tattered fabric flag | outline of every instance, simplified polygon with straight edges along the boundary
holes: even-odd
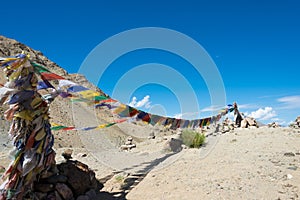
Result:
[[[56,74],[52,73],[47,73],[43,72],[42,74],[41,72],[41,78],[44,80],[55,80],[66,79]]]
[[[67,80],[59,80],[59,87],[61,87],[61,88],[66,86],[70,86],[79,85],[71,81]]]
[[[80,85],[75,85],[70,87],[66,90],[69,92],[74,92],[74,93],[83,91],[88,90],[89,90],[89,89]]]
[[[149,123],[151,119],[150,116],[150,114],[143,111],[139,111],[141,112],[137,115],[137,119],[139,119],[145,122]]]
[[[60,92],[59,95],[63,98],[72,97],[72,94],[65,92]]]
[[[34,62],[30,62],[31,64],[34,68],[35,72],[39,74],[47,72],[45,73],[51,73],[47,68]]]
[[[138,114],[139,112],[138,110],[130,106],[126,105],[125,111],[124,109],[122,112],[121,112],[117,114],[121,117],[132,117]]]
[[[53,86],[46,80],[42,81],[39,81],[37,86],[37,90],[47,89],[50,88],[54,88],[54,86]]]
[[[8,102],[8,104],[13,104],[22,102],[30,100],[33,96],[34,95],[34,91],[30,90],[22,90],[24,91],[20,91],[16,93],[12,96]]]
[[[98,96],[102,95],[98,92],[95,92],[95,91],[88,89],[90,90],[79,91],[78,93],[84,98],[88,98],[89,99],[93,98],[97,96]]]

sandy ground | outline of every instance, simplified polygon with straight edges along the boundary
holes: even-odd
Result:
[[[171,137],[178,137],[169,133],[161,132],[152,140],[145,139],[146,130],[151,131],[151,128],[132,126],[131,129],[135,128],[135,136],[139,136],[138,131],[142,132],[139,138],[133,139],[138,148],[128,151],[121,151],[112,138],[120,138],[127,137],[128,131],[124,134],[125,129],[129,127],[124,125],[126,127],[116,126],[96,131],[77,132],[55,132],[56,143],[55,148],[57,155],[57,162],[63,161],[61,154],[64,150],[69,148],[73,150],[73,158],[85,163],[96,172],[96,176],[104,185],[98,197],[100,199],[130,199],[134,200],[147,199],[300,199],[300,130],[285,128],[271,128],[263,127],[256,129],[237,129],[232,132],[208,137],[206,146],[199,149],[184,149],[176,153],[166,150]],[[78,107],[73,115],[74,121],[70,122],[82,126],[93,125],[106,122],[86,114],[86,110]],[[1,132],[0,165],[6,167],[9,162],[8,158],[9,147],[6,134]]]

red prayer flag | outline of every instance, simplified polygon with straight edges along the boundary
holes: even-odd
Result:
[[[52,80],[59,80],[66,79],[56,74],[52,73],[41,73],[41,78],[44,80],[49,80],[47,81]]]

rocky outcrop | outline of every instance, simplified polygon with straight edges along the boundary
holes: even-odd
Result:
[[[277,128],[281,127],[278,122],[271,122],[273,123],[269,123],[268,126],[270,128]]]
[[[254,118],[247,117],[243,119],[241,123],[241,128],[245,128],[254,127],[258,128],[259,127],[258,124]]]
[[[300,129],[300,116],[298,116],[293,123],[290,124],[290,126],[291,128]]]

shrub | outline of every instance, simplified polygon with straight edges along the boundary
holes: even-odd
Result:
[[[186,129],[187,130],[183,130],[181,137],[182,140],[185,145],[191,148],[198,148],[202,146],[204,144],[205,140],[205,135],[203,134],[198,133],[198,132]]]

